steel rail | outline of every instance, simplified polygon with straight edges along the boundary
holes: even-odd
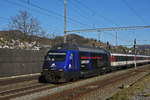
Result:
[[[139,68],[140,69],[130,71],[122,74],[116,75],[112,77],[107,78],[103,80],[98,81],[90,83],[86,85],[77,87],[77,88],[70,89],[54,94],[38,99],[41,100],[58,100],[56,99],[67,100],[75,99],[79,98],[79,97],[89,93],[93,91],[96,91],[98,89],[103,88],[114,83],[125,80],[126,79],[133,77],[139,74],[144,71],[147,71],[149,69],[150,69],[150,68]],[[94,87],[92,88],[86,88],[88,87]],[[141,70],[143,71],[138,71]]]

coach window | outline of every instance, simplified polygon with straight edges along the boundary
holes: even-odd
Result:
[[[128,61],[133,61],[134,59],[134,57],[130,56],[128,56]]]
[[[119,56],[115,56],[116,60],[117,61],[121,61],[119,59],[121,58]]]
[[[132,62],[134,60],[134,56],[132,56],[131,59]]]
[[[126,56],[122,56],[121,61],[126,61]]]

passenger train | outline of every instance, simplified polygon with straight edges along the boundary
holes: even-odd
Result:
[[[138,55],[127,54],[111,53],[106,50],[102,48],[90,47],[79,46],[75,45],[63,44],[63,45],[55,47],[52,50],[48,51],[45,57],[43,66],[43,70],[39,79],[39,81],[43,81],[44,80],[48,82],[65,82],[77,80],[80,78],[89,77],[96,75],[103,74],[107,72],[110,72],[114,70],[131,67],[132,66],[135,64],[146,64],[150,62],[150,56]]]

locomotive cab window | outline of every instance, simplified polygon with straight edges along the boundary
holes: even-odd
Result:
[[[46,61],[50,61],[63,62],[65,61],[67,52],[48,52],[45,59]]]

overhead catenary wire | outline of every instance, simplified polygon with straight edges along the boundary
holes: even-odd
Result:
[[[112,33],[104,31],[103,33],[106,33],[106,35],[110,36],[114,39],[116,36]],[[116,46],[133,46],[133,44],[129,44],[129,41],[128,44],[123,44],[125,45],[119,44]],[[124,42],[128,42],[126,40],[120,37],[117,39],[120,40]],[[102,41],[101,40],[101,42],[102,42]],[[133,42],[133,41],[132,40],[132,42]]]
[[[69,1],[72,3],[72,6],[75,6],[71,8],[75,10],[73,11],[76,11],[81,12],[81,8],[80,10],[76,9],[76,6],[73,1]],[[81,15],[81,13],[78,13],[81,17],[86,18],[89,22],[89,16],[88,18],[87,14],[83,15]],[[103,22],[99,20],[99,19],[97,19],[100,24],[104,26],[109,26],[107,25],[103,23],[101,23]],[[95,12],[91,10],[90,13],[91,11],[91,16],[94,17],[92,16],[96,14],[94,14]],[[83,10],[82,10],[82,12],[86,12]],[[89,9],[91,8],[85,7]],[[94,23],[93,25],[95,25]],[[83,6],[82,5],[82,7],[83,7]],[[86,8],[86,10],[87,10],[87,9]],[[83,14],[85,13],[82,13]]]
[[[32,8],[37,8],[35,9],[34,10],[34,11],[42,14],[43,16],[43,14],[49,16],[50,17],[51,15],[51,17],[54,16],[55,16],[55,18],[59,19],[64,17],[64,16],[56,12],[49,10],[45,8],[43,8],[30,2],[30,6],[34,7]],[[69,19],[67,16],[68,20],[69,20],[73,23],[75,23],[82,26],[86,26],[84,25],[88,26],[88,25],[80,22],[76,20],[69,17]],[[26,7],[25,6],[17,2],[12,1],[8,0],[2,0],[9,3],[10,3],[10,4],[22,7]],[[21,1],[19,0],[19,2],[26,3],[28,2]],[[38,11],[37,9],[38,7]],[[40,11],[39,12],[39,10],[40,10]],[[90,25],[89,24],[89,26],[90,26]]]
[[[120,26],[119,25],[115,23],[109,18],[105,17],[105,16],[95,12],[92,8],[88,7],[87,5],[82,2],[78,0],[73,0],[76,2],[80,5],[84,7],[91,12],[92,12],[93,15],[96,15],[104,19],[105,21],[110,23],[116,26]]]
[[[44,12],[40,10],[32,8],[32,12],[33,11],[40,14],[41,15],[42,15],[50,17],[55,16],[56,19],[60,20],[60,17],[58,16],[53,15],[47,12]],[[10,1],[6,0],[3,0],[6,2],[12,5],[17,6],[23,8],[21,7],[26,8],[26,6],[17,2]],[[72,21],[68,22],[69,23],[76,24],[74,25],[79,25],[84,26],[80,24]],[[6,18],[7,21],[10,20],[10,18],[7,20]]]
[[[76,3],[80,5],[82,6],[80,7],[83,7],[87,10],[91,12],[91,16],[97,15],[97,14],[94,10],[90,8],[86,5],[78,0],[75,0]],[[101,23],[103,22],[99,20],[99,19],[97,19],[100,24],[104,26],[109,26],[107,25],[103,23]],[[72,3],[73,3],[73,2],[72,1]],[[80,10],[81,10],[81,9],[80,8]],[[95,24],[94,23],[94,25],[95,25]]]
[[[85,4],[82,2],[78,0],[73,0],[76,2],[77,2],[78,5],[81,5],[81,7],[85,7],[84,8],[92,13],[92,15],[95,15],[96,14],[94,10],[90,8]]]
[[[112,33],[104,31],[104,33],[108,33],[105,35],[109,35],[113,37],[114,38],[116,38],[116,35],[115,35]],[[117,35],[117,39],[123,41],[127,41],[125,40],[119,36],[118,37]]]
[[[75,5],[71,4],[68,4],[69,7],[67,7],[69,10],[74,11],[77,15],[78,16],[79,16],[87,20],[89,20],[89,17],[83,13],[81,13],[81,10],[77,9]],[[62,4],[63,4],[63,1],[61,0],[56,0],[59,2]],[[69,3],[73,2],[71,1],[69,2],[67,3]]]
[[[85,5],[81,2],[77,0],[75,0],[79,3],[77,4],[80,4],[91,11],[93,14],[96,12],[94,11],[87,6]],[[116,36],[112,35],[110,35],[114,37]],[[118,26],[118,25],[117,24],[117,26]]]
[[[143,22],[144,24],[148,24],[147,23],[143,18],[133,7],[134,6],[130,6],[128,2],[126,0],[122,0],[125,5],[129,8],[131,12],[135,14],[137,18]]]
[[[80,19],[84,19],[84,20],[89,22],[89,17],[85,14],[81,12],[81,9],[79,9],[75,6],[71,0],[67,2],[68,6],[67,8],[69,8],[67,9],[73,12],[74,12],[75,16],[79,17]],[[63,0],[57,0],[59,3],[64,4]],[[93,26],[93,25],[92,23],[89,27]],[[68,12],[69,12],[69,11],[68,10]],[[103,23],[103,25],[104,25],[104,24]]]
[[[136,40],[138,42],[150,42],[150,40]],[[127,42],[133,42],[134,40],[130,41],[132,40],[128,40]]]
[[[79,9],[78,10],[75,4],[73,1],[70,1],[68,3],[72,3],[68,5],[71,7],[71,10],[72,10],[77,13],[77,15],[85,19],[85,20],[89,21],[89,17],[87,16],[88,15],[81,12],[82,9],[79,10]],[[109,25],[103,24],[101,21],[99,21],[101,25],[103,25],[103,26],[108,26]],[[63,0],[57,0],[58,2],[63,3]],[[94,12],[91,9],[92,13]],[[92,24],[92,25],[95,25],[95,24]],[[88,7],[87,7],[88,8]],[[70,8],[69,9],[70,9]],[[89,8],[90,9],[90,8]],[[84,11],[83,12],[84,12]]]
[[[69,4],[69,9],[74,11],[77,15],[78,16],[82,17],[83,19],[89,22],[89,16],[88,18],[87,14],[82,13],[81,9],[79,9],[81,10],[77,9],[76,4],[75,6],[73,1],[72,1],[67,2],[71,4]],[[99,22],[102,24],[100,25],[107,26],[109,26],[104,24],[100,21]],[[63,1],[61,0],[57,0],[58,2],[63,3]],[[93,23],[92,25],[94,25]],[[84,11],[83,10],[83,12],[84,12]]]
[[[19,3],[7,0],[2,0],[16,6],[18,6],[26,8],[24,5]],[[46,16],[52,17],[53,15],[48,13],[42,12],[36,9],[34,9],[34,11],[39,13],[43,15],[48,15]],[[56,15],[55,18],[58,18]]]
[[[80,2],[78,3],[84,6],[84,7],[88,9],[92,12],[95,12],[89,8],[89,7],[85,5],[81,2],[78,0],[75,1]],[[110,22],[113,22],[108,19],[104,17],[104,19],[105,19]],[[116,26],[118,26],[117,23]],[[121,38],[121,40],[122,40],[122,39]]]
[[[40,10],[40,12],[44,14],[45,13],[45,15],[50,16],[52,15],[52,16],[57,16],[59,20],[60,18],[63,18],[63,15],[60,14],[60,16],[57,15],[57,14],[51,14],[51,12],[49,12],[49,10],[47,9],[48,11],[46,11],[43,9],[43,10],[41,9],[40,8],[36,9],[36,11],[39,11]],[[76,24],[80,24],[81,25],[82,24],[82,26],[85,26],[86,25],[87,26],[87,24],[81,23],[80,22],[76,22],[77,20],[73,21],[73,20],[67,19],[71,21],[68,21],[68,23],[76,23]],[[6,0],[6,1],[10,1],[13,2],[13,1],[10,0]],[[80,2],[79,0],[76,0]],[[19,2],[22,2],[22,1],[19,1]],[[34,8],[37,8],[37,7],[34,7]],[[30,6],[31,4],[29,3]],[[91,9],[90,7],[89,9]],[[89,26],[91,26],[90,24]],[[56,13],[54,12],[54,13]],[[27,1],[27,0],[26,0]],[[27,3],[27,2],[26,2]],[[34,3],[33,3],[34,4]],[[83,3],[84,4],[84,3]],[[23,5],[23,4],[22,4]],[[33,7],[33,6],[32,6]],[[40,6],[39,6],[40,7]],[[41,7],[42,8],[42,7]],[[69,17],[68,17],[69,18]],[[0,18],[1,19],[1,18]]]
[[[75,11],[75,13],[77,13],[77,15],[78,15],[83,18],[89,20],[89,17],[86,14],[82,13],[81,9],[78,9],[74,4],[69,4],[69,7],[71,7],[69,8],[71,10]],[[72,3],[72,1],[69,2]],[[71,8],[71,9],[70,8]]]
[[[30,2],[30,6],[35,7],[33,8],[37,8],[43,11],[53,14],[62,18],[64,18],[64,15],[62,15],[54,11],[41,7],[35,4]],[[81,22],[76,20],[69,17],[65,17],[69,20],[72,21],[81,25],[85,25],[84,26],[86,25],[87,26],[89,25],[82,23]],[[23,3],[27,3],[28,2],[17,0]]]

